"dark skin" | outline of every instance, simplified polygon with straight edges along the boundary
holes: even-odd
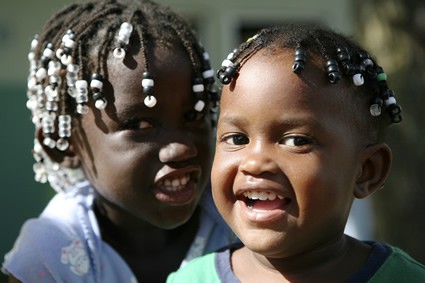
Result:
[[[291,72],[293,61],[293,50],[285,49],[266,55],[260,51],[243,64],[237,78],[230,85],[223,87],[220,116],[217,127],[217,142],[212,174],[213,197],[220,213],[245,246],[233,252],[231,258],[233,272],[243,282],[346,282],[365,262],[371,250],[369,245],[344,235],[344,227],[354,198],[365,198],[381,187],[388,175],[391,163],[391,151],[385,143],[370,144],[354,124],[357,112],[348,106],[349,100],[344,100],[348,85],[344,82],[334,86],[327,82],[321,63],[311,60],[306,68],[299,76]],[[254,195],[266,194],[268,198],[261,200],[252,200]]]
[[[63,153],[45,148],[53,159],[67,166],[81,166],[95,190],[95,213],[98,220],[103,240],[115,249],[129,266],[139,282],[164,282],[168,274],[178,268],[185,256],[195,236],[198,226],[199,214],[196,209],[200,198],[209,178],[212,158],[212,137],[211,118],[208,112],[196,114],[193,109],[196,101],[192,92],[193,76],[192,67],[187,54],[181,46],[168,50],[155,47],[155,53],[151,47],[148,52],[149,70],[155,80],[155,93],[158,103],[154,108],[147,108],[143,102],[146,96],[142,93],[141,80],[144,69],[143,58],[138,50],[131,50],[123,62],[112,57],[108,59],[108,80],[104,85],[104,92],[109,104],[105,110],[100,111],[91,104],[89,113],[73,120],[73,130],[70,150]],[[12,276],[9,282],[19,282]],[[40,129],[37,137],[42,138]]]

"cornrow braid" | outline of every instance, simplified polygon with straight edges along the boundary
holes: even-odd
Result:
[[[107,107],[107,101],[102,92],[104,82],[107,78],[107,59],[123,60],[128,48],[140,48],[144,61],[144,74],[141,80],[141,87],[146,96],[145,103],[147,107],[155,107],[156,101],[154,94],[154,79],[150,73],[147,51],[149,52],[147,42],[157,42],[165,47],[171,47],[179,44],[185,50],[193,68],[193,93],[195,100],[194,111],[213,111],[218,102],[219,97],[208,55],[187,22],[167,7],[148,0],[139,1],[129,0],[95,0],[88,2],[71,4],[59,11],[49,19],[39,34],[34,37],[29,54],[30,69],[28,79],[27,106],[32,112],[32,120],[37,128],[42,128],[44,136],[43,145],[63,151],[68,149],[73,117],[86,114],[90,100],[94,101],[94,106],[100,110]],[[42,145],[35,139],[34,144],[34,156],[37,162],[34,168],[37,181],[44,182],[49,181],[56,190],[60,191],[83,178],[81,170],[70,170],[53,163],[44,151]]]
[[[328,80],[333,85],[343,78],[351,80],[356,87],[352,93],[356,93],[359,100],[364,100],[370,106],[368,110],[371,122],[377,130],[377,138],[382,136],[387,125],[401,122],[401,108],[397,103],[393,91],[388,87],[387,76],[383,70],[371,56],[352,40],[331,30],[317,25],[299,24],[290,24],[262,29],[256,35],[240,45],[237,49],[233,50],[223,62],[217,73],[217,77],[222,84],[229,84],[243,65],[243,63],[260,50],[266,50],[273,51],[283,49],[294,49],[294,63],[292,70],[295,74],[300,74],[308,62],[307,58],[314,56],[320,58],[324,65],[324,70]]]

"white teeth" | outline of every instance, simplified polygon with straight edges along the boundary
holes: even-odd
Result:
[[[252,200],[275,200],[276,198],[283,199],[284,197],[280,195],[274,194],[276,193],[261,191],[262,192],[254,191],[247,191],[242,194],[247,198],[248,198]]]
[[[172,179],[166,179],[159,182],[158,185],[159,186],[166,190],[171,191],[175,191],[179,189],[180,187],[185,185],[189,182],[190,178],[190,175],[186,175],[184,176]]]

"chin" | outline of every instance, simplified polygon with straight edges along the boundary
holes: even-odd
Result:
[[[244,245],[250,250],[258,254],[268,257],[273,257],[279,253],[278,251],[282,250],[282,243],[284,243],[284,239],[282,239],[281,235],[272,235],[275,233],[269,233],[269,235],[255,233],[252,235],[247,237],[246,235],[240,238]]]
[[[180,207],[178,208],[174,207],[174,209],[170,209],[163,213],[163,217],[160,218],[156,220],[156,224],[153,224],[156,226],[160,228],[169,230],[177,228],[185,224],[191,219],[194,214],[196,208],[196,204],[192,206],[188,207]]]

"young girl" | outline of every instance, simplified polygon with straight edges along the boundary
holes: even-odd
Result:
[[[391,150],[383,140],[389,124],[401,122],[400,108],[387,84],[385,72],[368,53],[343,36],[326,29],[305,25],[287,25],[263,30],[228,56],[217,75],[224,85],[221,98],[216,150],[212,171],[213,198],[222,216],[240,238],[244,246],[236,246],[195,260],[170,277],[168,282],[385,282],[425,282],[425,268],[399,249],[381,242],[363,242],[345,235],[344,228],[354,198],[365,198],[382,187],[389,173],[391,164]]]
[[[228,244],[233,240],[232,234],[215,210],[209,190],[203,192],[208,183],[212,160],[212,107],[217,103],[217,93],[207,55],[186,22],[168,9],[149,1],[130,1],[106,0],[70,5],[57,13],[48,21],[43,30],[32,42],[29,55],[30,71],[28,82],[28,107],[32,112],[32,120],[35,125],[34,155],[37,162],[34,166],[36,181],[49,182],[58,193],[51,201],[40,217],[26,222],[13,248],[6,256],[3,269],[13,281],[33,282],[164,282],[168,273],[178,268],[183,261]]]

